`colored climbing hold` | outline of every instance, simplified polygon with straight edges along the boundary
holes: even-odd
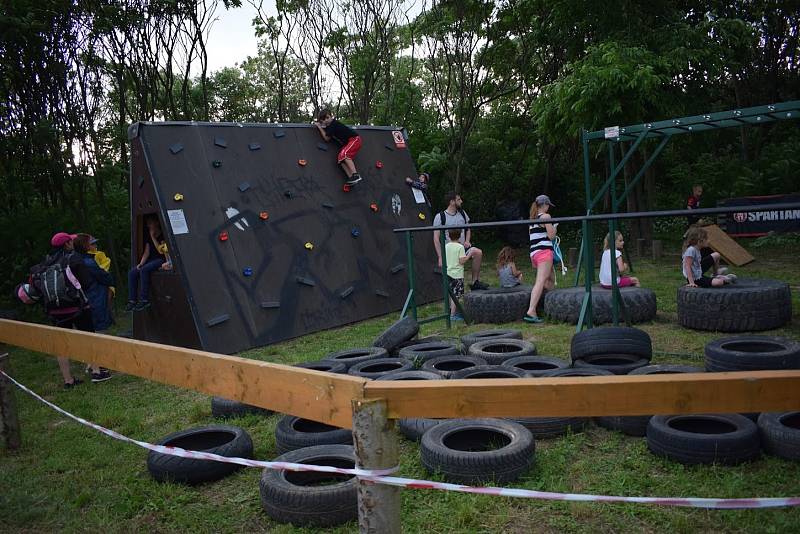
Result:
[[[213,160],[212,162],[212,166],[215,168],[220,168],[222,165],[222,161],[220,160]]]
[[[228,232],[226,231],[221,231],[219,235],[219,240],[223,242],[228,240],[229,238]]]
[[[267,211],[262,211],[261,213],[260,211],[259,218],[262,220],[266,221],[269,217],[269,215]]]
[[[377,203],[371,203],[370,206],[370,208],[372,211],[377,213],[379,209]]]
[[[383,163],[379,160],[375,163],[376,168],[380,169],[383,168]]]
[[[185,198],[184,197],[181,193],[176,193],[173,198],[174,198],[175,201],[181,201]]]
[[[359,229],[354,227],[353,229],[352,227],[351,233],[352,237],[357,238],[360,236],[360,231]]]
[[[418,215],[419,219],[424,221],[426,219],[426,215],[424,213],[420,212]]]
[[[285,197],[290,199],[293,198],[293,194],[292,191],[288,190],[287,189],[284,193],[284,195]]]
[[[312,250],[314,247],[313,243],[309,242],[306,242],[305,245],[304,245],[307,250]]]
[[[343,191],[346,192],[350,192],[351,190],[351,186],[348,184],[343,184]]]
[[[252,276],[253,272],[253,269],[249,267],[247,267],[243,269],[243,275],[246,276]]]
[[[298,160],[298,165],[303,166],[303,167],[307,165],[307,161],[305,159],[302,159]]]

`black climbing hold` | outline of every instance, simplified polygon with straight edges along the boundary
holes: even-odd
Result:
[[[222,161],[220,160],[213,160],[212,162],[212,166],[215,168],[220,168],[222,165]]]
[[[334,204],[333,204],[329,202],[324,202],[323,204],[322,202],[322,207],[328,208],[330,209],[334,208]]]
[[[261,145],[258,143],[250,143],[248,146],[249,150],[253,151],[262,149],[261,148]]]
[[[394,151],[394,147],[391,145],[386,143],[385,148],[390,151]]]
[[[310,279],[305,277],[297,276],[296,279],[297,282],[304,285],[312,286],[312,287],[316,285],[314,281]]]
[[[240,192],[244,192],[248,190],[251,187],[249,183],[247,182],[241,182],[243,183],[239,184],[238,188]]]
[[[141,188],[144,184],[145,180],[143,176],[138,176],[138,187]]]
[[[354,288],[355,287],[351,286],[343,290],[340,294],[340,298],[343,299],[347,298],[350,295],[354,292]]]
[[[228,314],[223,314],[216,317],[210,319],[206,322],[207,326],[212,327],[222,323],[226,321],[230,318]]]
[[[387,298],[390,296],[388,292],[381,290],[376,290],[375,293],[375,295]]]
[[[214,140],[214,144],[222,148],[227,148],[227,142],[222,138],[215,138]]]
[[[260,306],[264,309],[278,308],[281,306],[280,305],[279,301],[263,301]]]
[[[176,143],[169,148],[170,152],[174,155],[177,154],[182,151],[184,147],[181,143]]]
[[[326,151],[328,150],[328,147],[327,143],[321,142],[320,141],[317,145],[317,147],[319,150]]]
[[[276,130],[278,131],[274,131],[273,134],[274,138],[281,138],[285,136],[286,134],[286,132],[281,130]]]
[[[399,264],[394,266],[390,269],[390,273],[395,274],[405,269],[405,264]]]
[[[285,197],[290,199],[293,198],[293,194],[292,191],[288,190],[287,189],[284,193],[284,195]]]

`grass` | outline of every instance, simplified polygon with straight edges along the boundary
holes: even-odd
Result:
[[[64,531],[245,532],[312,532],[272,522],[261,509],[258,488],[259,470],[248,468],[222,481],[197,487],[155,483],[147,474],[144,450],[111,439],[65,419],[21,392],[16,392],[24,447],[16,453],[0,452],[0,522],[4,531],[39,532]],[[746,497],[800,495],[800,464],[765,456],[753,463],[735,467],[701,466],[687,467],[651,456],[643,440],[592,427],[583,433],[537,442],[535,466],[513,486],[547,491],[648,496]],[[690,532],[701,531],[750,532],[791,532],[800,530],[800,509],[737,511],[710,511],[649,506],[533,501],[416,490],[402,491],[402,525],[407,532]],[[63,391],[53,358],[12,347],[12,375],[66,410],[132,437],[151,442],[179,429],[212,423],[208,396],[123,375],[100,385],[85,384],[72,391]],[[654,339],[655,363],[701,364],[704,344],[718,334],[685,330],[676,325],[675,288],[682,282],[677,252],[657,263],[634,259],[635,275],[657,293],[659,314],[654,322],[640,326]],[[333,350],[366,345],[396,318],[394,314],[343,328],[331,330],[244,353],[248,357],[284,363],[316,359]],[[792,284],[794,310],[800,309],[796,251],[761,248],[754,263],[734,271],[741,275],[782,279]],[[538,345],[539,353],[566,357],[574,326],[551,322],[533,326],[520,322],[512,324]],[[256,458],[275,458],[274,430],[279,415],[264,418],[251,415],[231,421],[247,430],[253,438]],[[402,441],[400,476],[430,478],[420,464],[417,445]],[[460,325],[447,332],[442,322],[424,325],[422,335],[458,336],[486,327]],[[792,324],[768,334],[800,338],[800,323],[796,318]],[[441,304],[421,308],[423,316],[439,313]],[[527,261],[518,261],[528,281],[532,279]],[[333,531],[352,532],[358,529],[353,522]],[[558,282],[563,286],[571,284],[571,276]],[[488,250],[487,259],[497,252]]]

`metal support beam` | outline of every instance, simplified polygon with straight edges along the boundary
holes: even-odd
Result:
[[[413,234],[407,231],[406,233],[407,256],[409,291],[407,299],[401,317],[405,316],[407,308],[410,306],[413,320],[417,320],[417,315],[418,313],[415,296],[415,268],[413,248]]]
[[[451,328],[449,297],[449,285],[447,273],[446,243],[445,234],[446,229],[440,232],[441,260],[441,270],[444,313],[446,316],[445,320],[447,329]]]
[[[623,168],[644,139],[648,136],[649,131],[645,130],[640,133],[633,144],[619,163],[619,164],[612,168],[611,174],[604,184],[600,189],[597,194],[586,207],[589,209],[593,209],[605,193],[611,183]],[[588,151],[588,146],[586,150]]]
[[[667,135],[662,138],[662,140],[656,148],[651,156],[647,160],[637,174],[631,181],[623,192],[614,203],[618,209],[618,207],[636,185],[644,174],[645,172],[652,164],[661,152],[671,138],[671,135]],[[618,210],[614,208],[613,212],[617,212]]]

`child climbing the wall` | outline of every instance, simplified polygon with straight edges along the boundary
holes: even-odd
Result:
[[[497,267],[500,286],[503,288],[510,288],[520,285],[522,280],[523,274],[517,268],[515,264],[515,253],[513,248],[506,246],[500,250],[497,259]]]
[[[348,178],[346,182],[347,185],[354,185],[362,180],[361,176],[357,172],[353,159],[361,147],[361,139],[352,128],[335,119],[331,110],[326,108],[321,111],[318,115],[318,121],[313,123],[318,129],[321,135],[326,142],[332,139],[338,143],[341,148],[337,157],[337,162],[342,168]]]
[[[457,312],[457,307],[453,298],[457,299],[464,295],[464,265],[469,259],[466,254],[464,246],[458,241],[462,231],[459,229],[452,229],[447,231],[451,240],[445,245],[445,257],[447,268],[447,273],[451,296],[451,321],[464,321],[463,317]]]
[[[153,272],[159,270],[170,270],[172,266],[167,251],[167,247],[157,215],[148,215],[145,220],[148,235],[146,239],[142,256],[137,265],[129,271],[129,299],[124,311],[131,312],[139,312],[145,310],[151,306],[149,299],[149,291],[150,277]]]
[[[612,287],[611,256],[610,244],[611,238],[610,234],[607,234],[603,242],[604,251],[602,255],[599,275],[600,285],[604,288],[608,289]],[[629,267],[624,261],[622,257],[622,250],[624,246],[624,240],[621,232],[615,230],[615,237],[614,241],[615,247],[615,256],[618,275],[627,271]],[[629,276],[617,276],[617,287],[621,288],[630,286],[639,287],[640,285],[638,278]]]
[[[692,227],[687,232],[684,244],[684,250],[682,256],[682,272],[687,281],[688,287],[700,287],[704,288],[719,287],[736,281],[736,275],[732,274],[716,274],[712,277],[703,276],[703,270],[701,253],[701,249],[707,245],[708,236],[706,230],[700,227]]]

